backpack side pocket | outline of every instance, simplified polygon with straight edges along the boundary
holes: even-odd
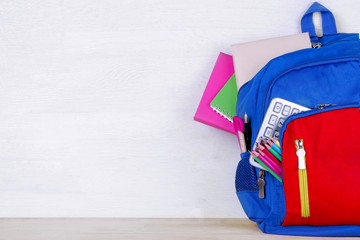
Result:
[[[237,195],[242,205],[245,212],[250,220],[257,222],[262,222],[268,214],[271,208],[266,204],[266,194],[264,199],[259,198],[259,187],[257,181],[258,172],[254,167],[250,165],[249,160],[250,154],[247,152],[241,154],[241,159],[238,165],[235,178],[235,183]]]

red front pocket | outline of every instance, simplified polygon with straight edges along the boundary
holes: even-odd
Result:
[[[360,183],[360,116],[359,107],[354,108],[338,108],[317,112],[312,115],[297,118],[288,123],[284,132],[282,153],[283,159],[283,180],[287,212],[282,226],[297,225],[312,225],[316,226],[337,225],[349,225],[360,224],[360,191],[358,187]]]

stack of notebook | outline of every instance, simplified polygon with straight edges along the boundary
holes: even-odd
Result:
[[[232,56],[222,53],[220,53],[217,60],[203,95],[195,115],[194,118],[195,120],[222,130],[235,134],[234,128],[231,121],[228,120],[212,109],[210,104],[228,81],[234,74],[234,69]],[[234,99],[228,101],[234,104]],[[235,90],[236,93],[236,87]],[[236,105],[236,99],[235,102]]]
[[[312,47],[308,33],[304,33],[294,35],[263,40],[233,45],[232,48],[233,57],[224,53],[220,53],[199,105],[194,118],[195,120],[217,128],[235,134],[234,127],[232,121],[233,117],[236,116],[236,111],[237,93],[241,86],[253,78],[258,71],[259,71],[272,59],[290,52],[296,51],[302,49]]]

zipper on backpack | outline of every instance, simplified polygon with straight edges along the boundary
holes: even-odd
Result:
[[[263,169],[259,169],[259,176],[258,180],[259,192],[259,198],[261,199],[265,198],[265,185],[266,183],[264,178],[265,174],[265,171]]]
[[[306,218],[310,217],[309,199],[308,192],[307,169],[306,171],[306,160],[305,156],[306,154],[303,143],[303,139],[296,139],[295,142],[296,150],[297,148],[296,154],[298,158],[298,168],[299,184],[300,194],[301,212],[301,216],[302,218]]]
[[[359,58],[356,56],[344,56],[342,57],[325,59],[298,65],[294,67],[288,69],[284,71],[278,75],[273,79],[270,82],[267,87],[264,101],[263,106],[263,114],[265,114],[270,101],[270,94],[271,90],[277,81],[279,79],[283,76],[297,69],[301,69],[307,67],[318,66],[318,65],[335,63],[342,62],[359,61]]]
[[[295,114],[290,116],[286,118],[280,130],[279,139],[280,144],[282,147],[284,134],[287,128],[287,125],[294,120],[304,117],[310,116],[321,113],[325,112],[330,111],[348,108],[353,108],[358,107],[360,112],[360,103],[358,102],[352,102],[354,103],[340,104],[317,104],[313,109]]]
[[[315,109],[319,109],[319,110],[323,109],[327,107],[333,106],[335,104],[318,104],[313,108]]]
[[[322,43],[320,42],[313,42],[312,44],[312,48],[321,48],[322,47]]]

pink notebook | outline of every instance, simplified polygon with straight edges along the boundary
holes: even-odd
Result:
[[[194,120],[214,127],[231,133],[235,134],[234,127],[232,123],[214,111],[210,106],[211,102],[226,83],[229,79],[234,73],[234,68],[232,56],[222,53],[220,53],[217,60],[203,95],[195,115]]]

